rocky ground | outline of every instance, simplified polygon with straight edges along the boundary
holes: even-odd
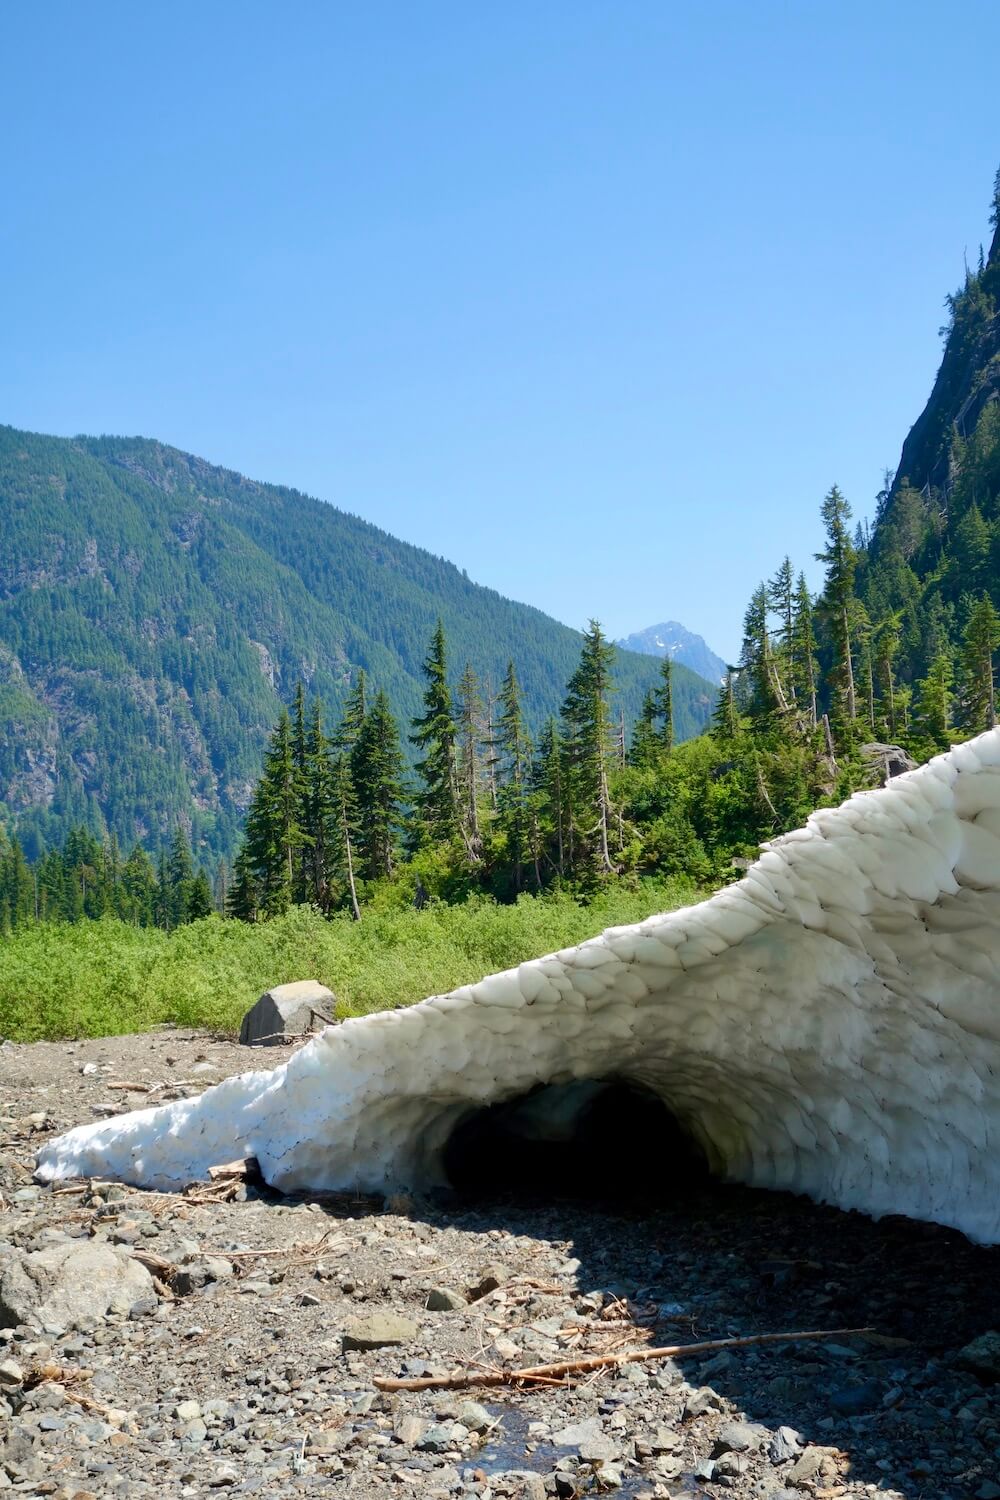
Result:
[[[903,1497],[907,1500],[1000,1500],[1000,1334],[1000,1252],[975,1248],[953,1232],[901,1221],[873,1222],[781,1196],[712,1188],[656,1208],[499,1199],[459,1204],[279,1199],[261,1188],[226,1182],[170,1197],[99,1183],[40,1189],[30,1178],[37,1146],[67,1125],[200,1089],[231,1072],[282,1059],[199,1036],[163,1031],[150,1036],[0,1049],[0,1489],[19,1495],[155,1497],[229,1494],[457,1497],[565,1497],[603,1493],[632,1497]],[[379,1390],[375,1377],[439,1375],[461,1367],[515,1367],[715,1338],[836,1327],[870,1327],[871,1333],[619,1365],[560,1384],[416,1392]]]

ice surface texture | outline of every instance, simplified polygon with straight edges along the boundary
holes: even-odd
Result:
[[[404,1009],[351,1020],[323,1032],[273,1072],[233,1077],[195,1098],[80,1127],[46,1145],[38,1161],[42,1180],[94,1174],[167,1190],[203,1176],[210,1165],[253,1154],[268,1182],[281,1189],[396,1189],[440,1182],[442,1148],[458,1122],[479,1107],[524,1095],[537,1085],[595,1078],[631,1081],[656,1091],[701,1145],[713,1170],[726,1179],[797,1192],[876,1215],[895,1213],[954,1225],[981,1242],[1000,1241],[1000,733],[999,729],[964,744],[880,790],[860,793],[767,847],[742,880],[696,906],[609,931],[589,941]]]

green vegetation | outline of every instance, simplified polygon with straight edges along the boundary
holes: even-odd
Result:
[[[111,917],[71,925],[46,923],[28,925],[0,944],[0,1036],[21,1041],[113,1034],[144,1030],[164,1022],[235,1032],[245,1011],[265,988],[308,975],[328,985],[338,997],[338,1016],[355,1015],[412,1002],[591,936],[607,926],[631,922],[696,898],[688,882],[644,883],[636,889],[615,888],[586,904],[564,895],[522,899],[506,907],[481,896],[455,906],[433,904],[419,911],[403,903],[413,885],[399,887],[366,912],[364,923],[353,922],[347,913],[328,921],[312,908],[298,907],[268,922],[251,925],[210,916],[167,934],[155,929],[138,929]]]

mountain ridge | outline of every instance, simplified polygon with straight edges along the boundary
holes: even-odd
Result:
[[[299,680],[323,698],[332,721],[358,667],[387,690],[403,727],[420,706],[422,660],[439,614],[451,647],[451,676],[456,681],[467,658],[496,689],[511,656],[524,683],[527,718],[536,731],[549,712],[558,712],[583,636],[539,611],[474,583],[454,564],[391,536],[360,517],[292,489],[257,481],[151,439],[50,437],[0,426],[0,819],[37,850],[77,823],[156,846],[179,821],[190,825],[196,848],[231,853],[270,727]],[[682,673],[674,694],[679,736],[698,732],[711,709],[711,685]],[[631,721],[655,675],[641,656],[622,654],[618,669],[621,707]]]
[[[676,621],[670,620],[642,629],[616,641],[618,648],[662,658],[669,655],[673,661],[687,667],[710,682],[721,683],[725,677],[728,664],[707,645],[703,638]]]

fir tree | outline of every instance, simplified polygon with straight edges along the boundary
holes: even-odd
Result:
[[[169,926],[172,930],[189,920],[189,906],[194,875],[194,867],[189,839],[183,828],[179,827],[175,830],[171,843],[167,864],[168,891],[165,898],[169,909]]]
[[[942,650],[936,655],[931,663],[926,676],[917,686],[918,701],[917,714],[920,730],[935,749],[944,750],[950,745],[951,694],[953,679],[952,661],[946,651]]]
[[[816,644],[813,626],[812,603],[804,573],[800,572],[797,580],[793,610],[791,650],[793,688],[795,697],[807,710],[809,727],[815,730],[817,723],[817,667],[815,658]]]
[[[654,699],[657,715],[660,721],[659,742],[663,752],[669,755],[673,748],[674,737],[673,694],[672,688],[673,666],[671,658],[668,654],[662,660],[660,668],[660,682],[656,690]]]
[[[835,484],[825,497],[821,511],[827,537],[827,547],[815,557],[827,565],[827,569],[822,606],[828,620],[833,654],[831,708],[831,720],[835,729],[849,736],[856,716],[856,697],[852,656],[851,607],[853,597],[856,556],[847,530],[852,510]]]
[[[735,684],[738,669],[729,665],[714,708],[712,719],[712,734],[718,740],[724,742],[735,740],[740,731],[740,718],[737,706]]]
[[[531,745],[524,722],[520,688],[513,661],[509,661],[499,697],[498,738],[501,778],[498,800],[499,823],[505,839],[508,859],[511,863],[514,889],[522,890],[524,865],[531,852],[530,770]]]
[[[404,761],[397,726],[384,690],[379,690],[366,717],[350,759],[350,771],[356,798],[358,825],[357,840],[363,878],[371,880],[393,877],[404,796],[402,778]]]
[[[616,649],[605,638],[598,622],[592,620],[585,632],[579,665],[570,680],[562,713],[566,727],[576,815],[581,819],[577,838],[584,848],[593,873],[603,875],[615,871],[610,851],[610,832],[613,814],[609,783],[611,725],[609,695],[612,690],[611,671]]]
[[[341,721],[337,731],[336,742],[339,747],[350,753],[355,745],[363,727],[368,711],[368,686],[365,672],[363,668],[357,671],[354,684],[345,702]]]
[[[456,745],[458,790],[460,803],[460,825],[469,861],[472,865],[481,864],[483,841],[480,829],[481,760],[480,745],[482,733],[483,705],[477,676],[471,664],[467,662],[458,688],[457,705]]]
[[[339,834],[337,830],[337,802],[333,781],[329,741],[323,727],[321,702],[317,697],[312,704],[306,729],[302,773],[303,796],[302,817],[306,865],[300,899],[315,905],[326,914],[331,906],[331,867]]]
[[[984,594],[971,608],[963,636],[959,665],[957,724],[970,733],[977,733],[996,727],[994,656],[1000,644],[1000,617],[988,595]]]
[[[439,618],[423,668],[426,684],[423,699],[424,713],[413,721],[411,742],[423,752],[415,768],[422,782],[415,799],[419,838],[424,842],[442,845],[450,843],[458,831],[458,807],[456,777],[455,727],[452,708],[452,695],[447,680],[447,649],[443,626]]]
[[[356,921],[361,919],[355,876],[354,851],[357,835],[357,807],[348,756],[343,751],[334,758],[331,768],[331,785],[333,809],[342,862],[343,873],[352,916]]]
[[[244,845],[248,873],[252,875],[257,908],[265,916],[286,911],[293,900],[296,860],[306,840],[300,824],[303,790],[293,751],[291,723],[287,712],[283,709],[266,752],[263,771],[248,812]]]

